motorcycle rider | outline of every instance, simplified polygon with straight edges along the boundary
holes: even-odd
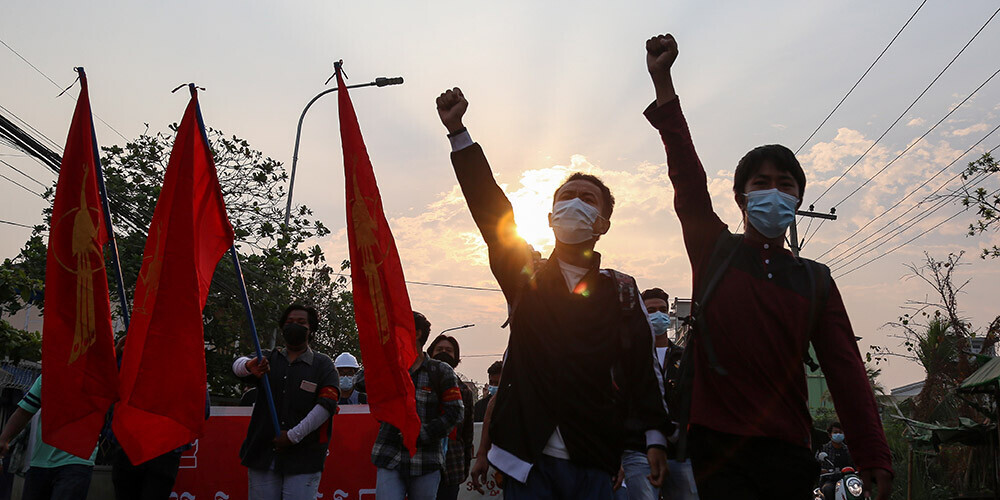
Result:
[[[823,445],[818,455],[824,453],[827,455],[821,460],[819,460],[823,475],[824,474],[841,471],[844,467],[854,467],[847,445],[844,443],[845,435],[839,422],[832,422],[827,429],[830,441]],[[826,498],[833,498],[833,495],[836,482],[827,480],[820,486]]]

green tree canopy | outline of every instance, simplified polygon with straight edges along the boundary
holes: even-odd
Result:
[[[287,174],[281,163],[252,148],[247,141],[209,128],[208,133],[227,210],[235,232],[242,267],[259,334],[265,349],[274,342],[279,313],[291,302],[313,305],[320,313],[320,326],[313,347],[331,356],[347,351],[359,355],[352,296],[342,271],[349,265],[346,261],[333,268],[326,261],[323,250],[314,241],[330,233],[306,205],[295,206],[287,228],[283,225]],[[132,303],[132,295],[139,272],[149,224],[156,205],[177,128],[175,123],[168,133],[144,134],[122,146],[104,147],[102,157],[128,304]],[[208,381],[213,393],[234,396],[239,390],[229,368],[234,358],[254,351],[233,265],[228,255],[218,264],[203,314]],[[41,234],[45,228],[39,226],[17,259],[5,261],[0,278],[24,284],[0,289],[0,306],[16,309],[27,303],[22,290],[40,291],[44,279],[45,249]],[[106,249],[113,309],[120,310],[110,250]],[[16,300],[7,303],[5,296],[16,293]],[[45,194],[49,200],[54,195],[51,189]],[[52,208],[46,208],[45,215],[47,221]]]

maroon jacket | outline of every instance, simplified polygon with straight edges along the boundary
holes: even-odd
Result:
[[[787,250],[746,237],[704,311],[719,363],[729,374],[721,375],[711,368],[696,338],[694,342],[695,372],[690,423],[737,435],[777,438],[802,447],[809,447],[812,421],[807,405],[808,396],[803,355],[807,346],[807,327],[811,296],[806,268]],[[879,468],[891,471],[891,457],[869,382],[843,302],[835,283],[831,283],[829,296],[812,341],[845,433],[853,444],[850,451],[860,469]],[[703,275],[718,236],[728,229],[713,210],[704,169],[697,155],[678,98],[657,108],[654,102],[644,114],[659,131],[667,152],[669,176],[675,189],[675,210],[682,226],[684,241],[692,266],[694,283],[710,277]]]

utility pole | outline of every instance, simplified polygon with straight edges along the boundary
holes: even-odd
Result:
[[[796,215],[806,217],[818,218],[828,220],[837,220],[836,210],[834,207],[829,214],[814,211],[815,206],[811,204],[808,211],[798,210],[796,211]],[[794,217],[789,229],[790,249],[795,257],[799,257],[801,246],[798,238],[797,225]]]

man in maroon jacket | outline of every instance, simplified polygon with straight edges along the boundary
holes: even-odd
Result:
[[[688,445],[701,498],[759,498],[809,498],[819,468],[810,451],[810,418],[803,356],[809,341],[810,308],[813,298],[809,267],[783,247],[784,234],[804,196],[805,175],[793,153],[782,145],[767,145],[751,150],[738,164],[734,181],[734,198],[744,214],[746,232],[732,253],[733,257],[703,312],[715,359],[701,331],[692,340],[694,369]],[[659,35],[647,41],[647,65],[657,97],[644,114],[661,135],[667,154],[669,176],[675,191],[675,210],[682,226],[684,241],[692,266],[695,289],[711,278],[708,263],[720,238],[734,238],[713,209],[704,169],[697,155],[674,88],[670,70],[679,50],[672,35]],[[811,340],[845,431],[852,439],[851,453],[868,490],[877,482],[880,499],[888,499],[892,484],[891,458],[870,385],[840,293],[832,280]]]

